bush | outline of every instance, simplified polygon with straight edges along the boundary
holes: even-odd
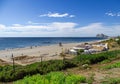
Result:
[[[117,44],[120,45],[120,36],[117,37],[118,41],[117,39]]]
[[[120,82],[120,78],[108,78],[104,80],[103,79],[102,84],[119,84]]]
[[[26,77],[22,80],[14,82],[14,84],[77,84],[86,82],[86,78],[84,76],[69,74],[65,75],[64,73],[58,72],[51,72],[51,73],[44,75],[40,75],[38,74],[31,77],[28,76]]]
[[[111,62],[111,60],[107,59],[105,61],[104,59],[101,63],[100,61],[100,64],[103,64]]]
[[[79,63],[83,64],[87,62],[91,64],[94,64],[102,61],[105,60],[109,59],[110,60],[114,58],[117,58],[118,54],[120,54],[120,50],[116,50],[114,51],[109,51],[101,53],[95,54],[84,54],[76,56],[73,60],[75,63],[79,64]]]
[[[81,55],[82,52],[83,54],[84,50],[85,49],[81,49],[77,51],[77,55]]]
[[[100,67],[103,69],[109,69],[116,68],[120,68],[120,62],[118,62],[104,66]]]
[[[15,72],[13,72],[13,70],[12,66],[8,66],[1,67],[0,68],[0,81],[4,82],[8,82],[16,80],[21,79],[26,76],[29,75],[33,75],[38,73],[43,74],[50,73],[48,72],[54,71],[58,71],[73,67],[77,66],[73,63],[69,61],[65,61],[65,62],[64,64],[62,60],[51,60],[49,61],[45,61],[41,63],[41,62],[36,63],[25,66],[15,66]],[[7,71],[6,68],[6,67],[7,67]]]

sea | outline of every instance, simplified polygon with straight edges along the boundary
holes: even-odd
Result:
[[[59,44],[60,42],[63,43],[72,43],[85,42],[92,41],[103,40],[103,38],[93,37],[1,37],[0,40],[0,50],[11,49],[18,48],[22,48],[32,46],[43,46],[55,44]]]

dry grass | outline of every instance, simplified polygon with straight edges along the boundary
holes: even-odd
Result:
[[[1,59],[0,60],[0,66],[8,65],[11,64]]]

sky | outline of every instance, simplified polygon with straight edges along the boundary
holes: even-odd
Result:
[[[95,34],[102,33],[103,33],[109,36],[116,36],[120,35],[120,0],[0,0],[0,37],[93,37],[97,35]]]

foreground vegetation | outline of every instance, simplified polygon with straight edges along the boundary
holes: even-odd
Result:
[[[112,51],[109,51],[96,54],[85,54],[77,56],[71,60],[75,61],[74,62],[74,63],[77,62],[76,64],[95,64],[101,62],[105,60],[112,60],[116,59],[120,57],[120,50],[116,50]]]
[[[76,84],[85,83],[86,82],[86,78],[83,76],[78,75],[68,74],[64,75],[66,74],[59,72],[52,72],[50,73],[45,75],[41,75],[39,74],[31,76],[32,77],[27,76],[22,80],[20,80],[13,83],[15,84]]]
[[[107,79],[103,80],[101,84],[120,84],[120,78],[105,78]]]
[[[119,37],[109,39],[107,40],[102,41],[102,43],[108,43],[108,46],[111,50],[113,48],[120,47],[120,36],[117,36]]]
[[[100,67],[103,69],[109,69],[116,68],[120,68],[120,62],[118,62],[104,66]]]
[[[68,68],[76,67],[84,64],[95,64],[105,60],[110,60],[118,58],[120,55],[120,50],[117,50],[113,51],[109,51],[101,53],[95,54],[83,55],[85,54],[77,56],[72,59],[68,60],[53,60],[41,62],[39,62],[25,66],[20,66],[16,65],[15,67],[15,71],[14,72],[13,66],[7,65],[9,66],[1,66],[0,69],[0,81],[3,82],[8,82],[13,81],[24,78],[25,76],[29,75],[29,76],[37,74],[41,74],[41,75],[54,71],[59,71],[64,70]]]
[[[50,61],[46,61],[41,63],[41,62],[36,63],[25,66],[20,66],[16,65],[15,67],[15,71],[14,72],[13,66],[8,66],[10,65],[6,66],[1,66],[0,69],[0,81],[4,82],[8,82],[16,80],[21,79],[26,76],[29,75],[33,75],[38,73],[42,75],[43,74],[45,74],[52,71],[58,71],[63,70],[69,67],[70,68],[71,67],[75,67],[76,65],[70,62],[66,62],[65,64],[62,60],[52,60]]]

